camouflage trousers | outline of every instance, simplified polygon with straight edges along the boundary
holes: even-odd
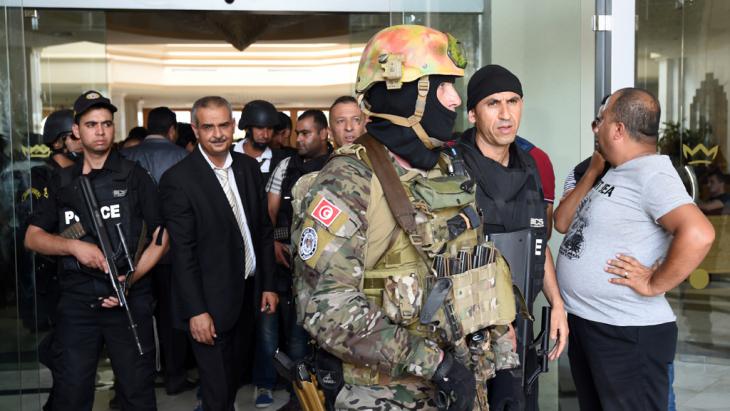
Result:
[[[334,409],[338,411],[353,410],[373,410],[377,411],[400,410],[438,410],[434,400],[435,392],[433,385],[415,384],[401,384],[389,386],[358,386],[346,384],[337,396]],[[476,397],[473,411],[489,411],[486,391],[482,391],[482,402]],[[479,407],[480,401],[484,406]]]
[[[513,351],[512,340],[506,331],[506,327],[496,327],[490,331],[492,342],[492,350],[494,354],[494,369],[490,378],[494,376],[494,371],[517,368],[520,366],[519,355]]]
[[[368,386],[345,384],[335,400],[335,410],[373,410],[377,411],[396,410],[437,410],[434,400],[435,392],[433,385],[425,381],[421,383],[413,383],[397,384],[385,386],[381,385]]]

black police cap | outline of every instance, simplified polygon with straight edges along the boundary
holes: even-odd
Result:
[[[101,107],[106,108],[113,113],[117,111],[117,109],[108,98],[104,97],[98,92],[93,90],[89,90],[78,97],[73,106],[74,115],[74,119],[76,119],[91,108],[96,107]]]

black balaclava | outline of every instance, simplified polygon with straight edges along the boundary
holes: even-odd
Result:
[[[429,150],[418,137],[413,129],[396,125],[387,120],[373,116],[371,123],[367,124],[367,132],[393,152],[407,160],[411,166],[426,170],[433,168],[437,163],[439,156],[438,150]],[[433,75],[429,77],[429,88],[423,115],[420,122],[429,137],[441,141],[447,141],[451,139],[451,135],[456,119],[456,112],[450,110],[439,102],[436,93],[439,85],[444,82],[454,83],[454,76]],[[402,85],[401,89],[393,90],[387,90],[384,82],[376,84],[367,92],[366,99],[370,106],[370,111],[377,113],[390,114],[407,118],[414,114],[416,100],[418,95],[417,86],[418,81],[413,81]]]

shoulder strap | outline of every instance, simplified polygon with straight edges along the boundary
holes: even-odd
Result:
[[[377,141],[369,134],[365,134],[357,139],[356,143],[365,147],[370,163],[372,169],[381,184],[386,201],[397,223],[405,232],[414,246],[423,254],[421,247],[421,240],[417,233],[417,229],[415,217],[416,213],[415,209],[411,203],[393,166],[382,144]]]

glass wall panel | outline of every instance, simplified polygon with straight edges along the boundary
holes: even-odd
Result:
[[[26,47],[24,40],[24,11],[16,2],[11,6],[2,1],[0,5],[0,238],[0,372],[2,389],[10,395],[0,396],[0,409],[20,409],[24,406],[32,407],[38,403],[38,396],[31,393],[38,387],[37,342],[33,262],[31,256],[23,249],[23,235],[26,219],[30,210],[30,202],[26,201],[25,194],[30,185],[30,169],[38,163],[28,148],[38,143],[38,137],[34,135],[28,115]]]
[[[50,389],[51,380],[49,370],[39,363],[44,353],[39,353],[39,345],[48,336],[53,324],[53,312],[57,295],[55,266],[51,260],[31,254],[24,249],[23,242],[29,216],[43,195],[42,180],[48,169],[46,163],[51,150],[42,141],[43,124],[48,114],[58,109],[71,107],[74,99],[82,91],[91,88],[106,90],[104,18],[101,12],[53,12],[16,7],[7,7],[3,1],[0,19],[0,128],[2,158],[0,168],[0,332],[0,409],[40,410]],[[62,63],[73,61],[75,70],[70,72]]]
[[[730,374],[730,312],[728,304],[730,293],[730,248],[730,226],[727,219],[730,212],[730,195],[726,194],[730,141],[728,133],[728,85],[730,81],[730,3],[719,0],[676,1],[672,0],[638,0],[636,9],[638,16],[636,77],[638,85],[656,93],[662,106],[664,124],[659,144],[661,152],[670,156],[690,192],[715,227],[716,240],[708,256],[684,283],[667,295],[677,316],[679,336],[675,366],[675,389],[678,409],[726,409],[730,394],[730,380],[720,377]]]

